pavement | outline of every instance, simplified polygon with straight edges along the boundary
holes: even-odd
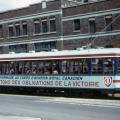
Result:
[[[0,115],[0,120],[45,120],[47,119],[38,118],[26,117],[14,116],[4,116]]]
[[[103,100],[97,99],[92,99],[74,98],[54,97],[33,96],[15,95],[1,95],[0,93],[0,120],[62,120],[60,119],[69,120],[113,120],[120,120],[120,100],[107,100],[101,99]]]

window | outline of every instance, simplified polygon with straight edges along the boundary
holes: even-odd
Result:
[[[48,32],[47,21],[47,19],[43,19],[45,20],[42,20],[42,32],[44,33]]]
[[[104,59],[103,60],[103,64],[104,70],[104,74],[112,74],[113,72],[113,59],[111,58],[106,58]]]
[[[38,61],[32,61],[31,64],[31,70],[32,74],[38,74]]]
[[[4,26],[0,25],[0,38],[4,37],[3,36],[3,27]]]
[[[50,32],[52,32],[56,31],[56,23],[55,18],[50,18]]]
[[[91,61],[91,73],[94,74],[112,74],[116,71],[114,71],[114,67],[113,64],[114,66],[113,62],[113,58],[93,58]]]
[[[24,74],[25,70],[24,71],[25,68],[23,60],[22,62],[18,62],[17,65],[18,74]]]
[[[18,44],[20,45],[16,45],[16,49],[17,47],[16,52],[27,52],[27,45],[25,44]]]
[[[44,72],[44,62],[42,61],[40,61],[36,64],[38,64],[38,74],[43,74]]]
[[[54,74],[60,74],[61,70],[60,71],[61,63],[61,62],[57,60],[53,60],[55,61],[52,61],[52,74],[56,75]]]
[[[79,61],[75,60],[70,60],[69,63],[69,70],[70,74],[79,74]]]
[[[69,74],[69,61],[67,60],[63,60],[61,64],[62,67],[60,68],[62,69],[61,72],[63,74]]]
[[[22,27],[23,31],[23,35],[27,35],[27,31],[28,33],[27,28],[27,22],[23,22]]]
[[[15,25],[15,30],[16,36],[20,36],[21,34],[21,32],[20,25],[18,24]]]
[[[56,49],[56,42],[54,41],[55,42],[51,42],[39,43],[35,43],[35,50],[36,52],[43,51],[47,51],[52,49]]]
[[[45,9],[46,7],[46,1],[43,0],[42,3],[42,8]]]
[[[44,64],[43,72],[45,75],[53,73],[52,72],[52,61],[45,61]]]
[[[116,65],[115,66],[117,70],[116,73],[120,74],[120,58],[115,58],[116,61],[115,62]]]
[[[91,33],[95,33],[96,31],[96,27],[95,18],[90,18],[89,21],[89,32]]]
[[[76,31],[80,30],[80,19],[76,19],[75,21],[74,19],[74,30]]]
[[[111,24],[112,20],[112,16],[110,15],[105,17],[106,25],[106,31],[112,31],[112,22]]]
[[[42,43],[42,47],[41,45],[43,51],[49,51],[50,49],[50,43],[48,42]]]
[[[14,29],[13,25],[9,25],[11,26],[8,26],[9,33],[9,37],[13,37],[14,35]]]
[[[89,74],[90,72],[91,62],[90,64],[90,59],[88,59],[84,58],[86,59],[81,59],[80,64],[80,70],[81,72],[79,73],[84,74]]]
[[[34,23],[34,33],[36,34],[40,33],[41,29],[40,22],[39,20],[35,20]]]
[[[27,52],[27,45],[23,44],[19,45],[13,45],[9,46],[9,49],[12,53],[13,51],[17,53],[23,52]]]
[[[24,74],[31,74],[32,67],[31,66],[31,61],[25,61],[24,64]]]
[[[3,53],[3,48],[4,47],[0,46],[0,54]]]
[[[83,0],[84,3],[88,2],[88,0]]]
[[[103,63],[103,59],[98,58],[100,59],[97,58],[94,58],[92,59],[91,60],[91,73],[94,74],[103,74],[103,65],[104,67]]]

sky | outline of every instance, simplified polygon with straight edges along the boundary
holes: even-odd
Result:
[[[0,12],[6,11],[9,10],[23,7],[28,6],[31,4],[41,2],[41,0],[0,0]]]

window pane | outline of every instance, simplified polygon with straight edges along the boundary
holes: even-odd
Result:
[[[45,75],[52,74],[52,61],[50,61],[46,62],[48,61],[44,62],[44,68],[43,72]]]
[[[3,52],[3,48],[4,47],[0,46],[0,54],[4,53]]]
[[[43,20],[45,21],[42,21],[42,31],[43,33],[48,32],[47,24],[47,20]]]
[[[16,36],[20,36],[21,34],[20,25],[19,25],[15,26],[15,28]]]
[[[62,63],[62,74],[69,74],[69,61],[65,60],[63,60]]]
[[[18,62],[18,74],[24,74],[24,62]]]
[[[113,59],[111,58],[105,58],[104,61],[104,74],[112,74],[113,72]]]
[[[40,23],[34,23],[35,30],[35,34],[40,33]]]
[[[27,35],[27,24],[23,24],[23,35]]]
[[[3,27],[4,26],[0,25],[0,38],[4,37],[3,36]]]
[[[52,32],[56,31],[56,24],[55,19],[51,19],[53,20],[50,20],[50,32]]]
[[[98,58],[100,59],[97,58],[93,58],[91,61],[91,70],[92,74],[103,74],[103,59]]]
[[[107,26],[106,31],[112,31],[112,22],[111,24],[112,20],[112,16],[106,16],[105,18],[106,24],[106,28]]]
[[[34,32],[35,34],[40,33],[41,29],[40,23],[39,19],[35,20],[34,21]]]
[[[31,74],[31,61],[27,61],[29,62],[24,62],[24,74]]]
[[[53,61],[52,64],[52,74],[60,74],[60,62],[56,60],[57,61]]]
[[[70,60],[69,65],[69,70],[71,74],[79,74],[79,61],[75,60]]]
[[[45,73],[44,72],[44,62],[42,61],[38,61],[38,72],[36,73],[41,74]]]
[[[89,72],[89,67],[88,62],[89,64],[88,59],[84,58],[86,59],[80,59],[80,74],[88,74]]]
[[[9,49],[12,53],[13,51],[17,53],[22,52],[27,52],[27,45],[23,45],[25,44],[21,45],[13,45],[9,46]]]
[[[15,36],[14,35],[14,31],[13,27],[9,27],[8,30],[9,28],[9,37]]]
[[[95,20],[89,20],[89,29],[90,33],[95,33],[96,31],[96,27]]]
[[[35,61],[31,63],[31,70],[32,74],[37,74],[38,72],[38,63],[39,62]]]
[[[74,19],[74,30],[77,31],[75,30],[80,30],[80,19],[76,19],[75,21]]]

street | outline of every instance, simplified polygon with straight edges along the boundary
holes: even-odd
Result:
[[[120,114],[120,101],[118,100],[104,100],[86,99],[82,99],[68,98],[56,97],[52,97],[32,96],[26,96],[8,95],[0,95],[0,120],[119,120]]]

